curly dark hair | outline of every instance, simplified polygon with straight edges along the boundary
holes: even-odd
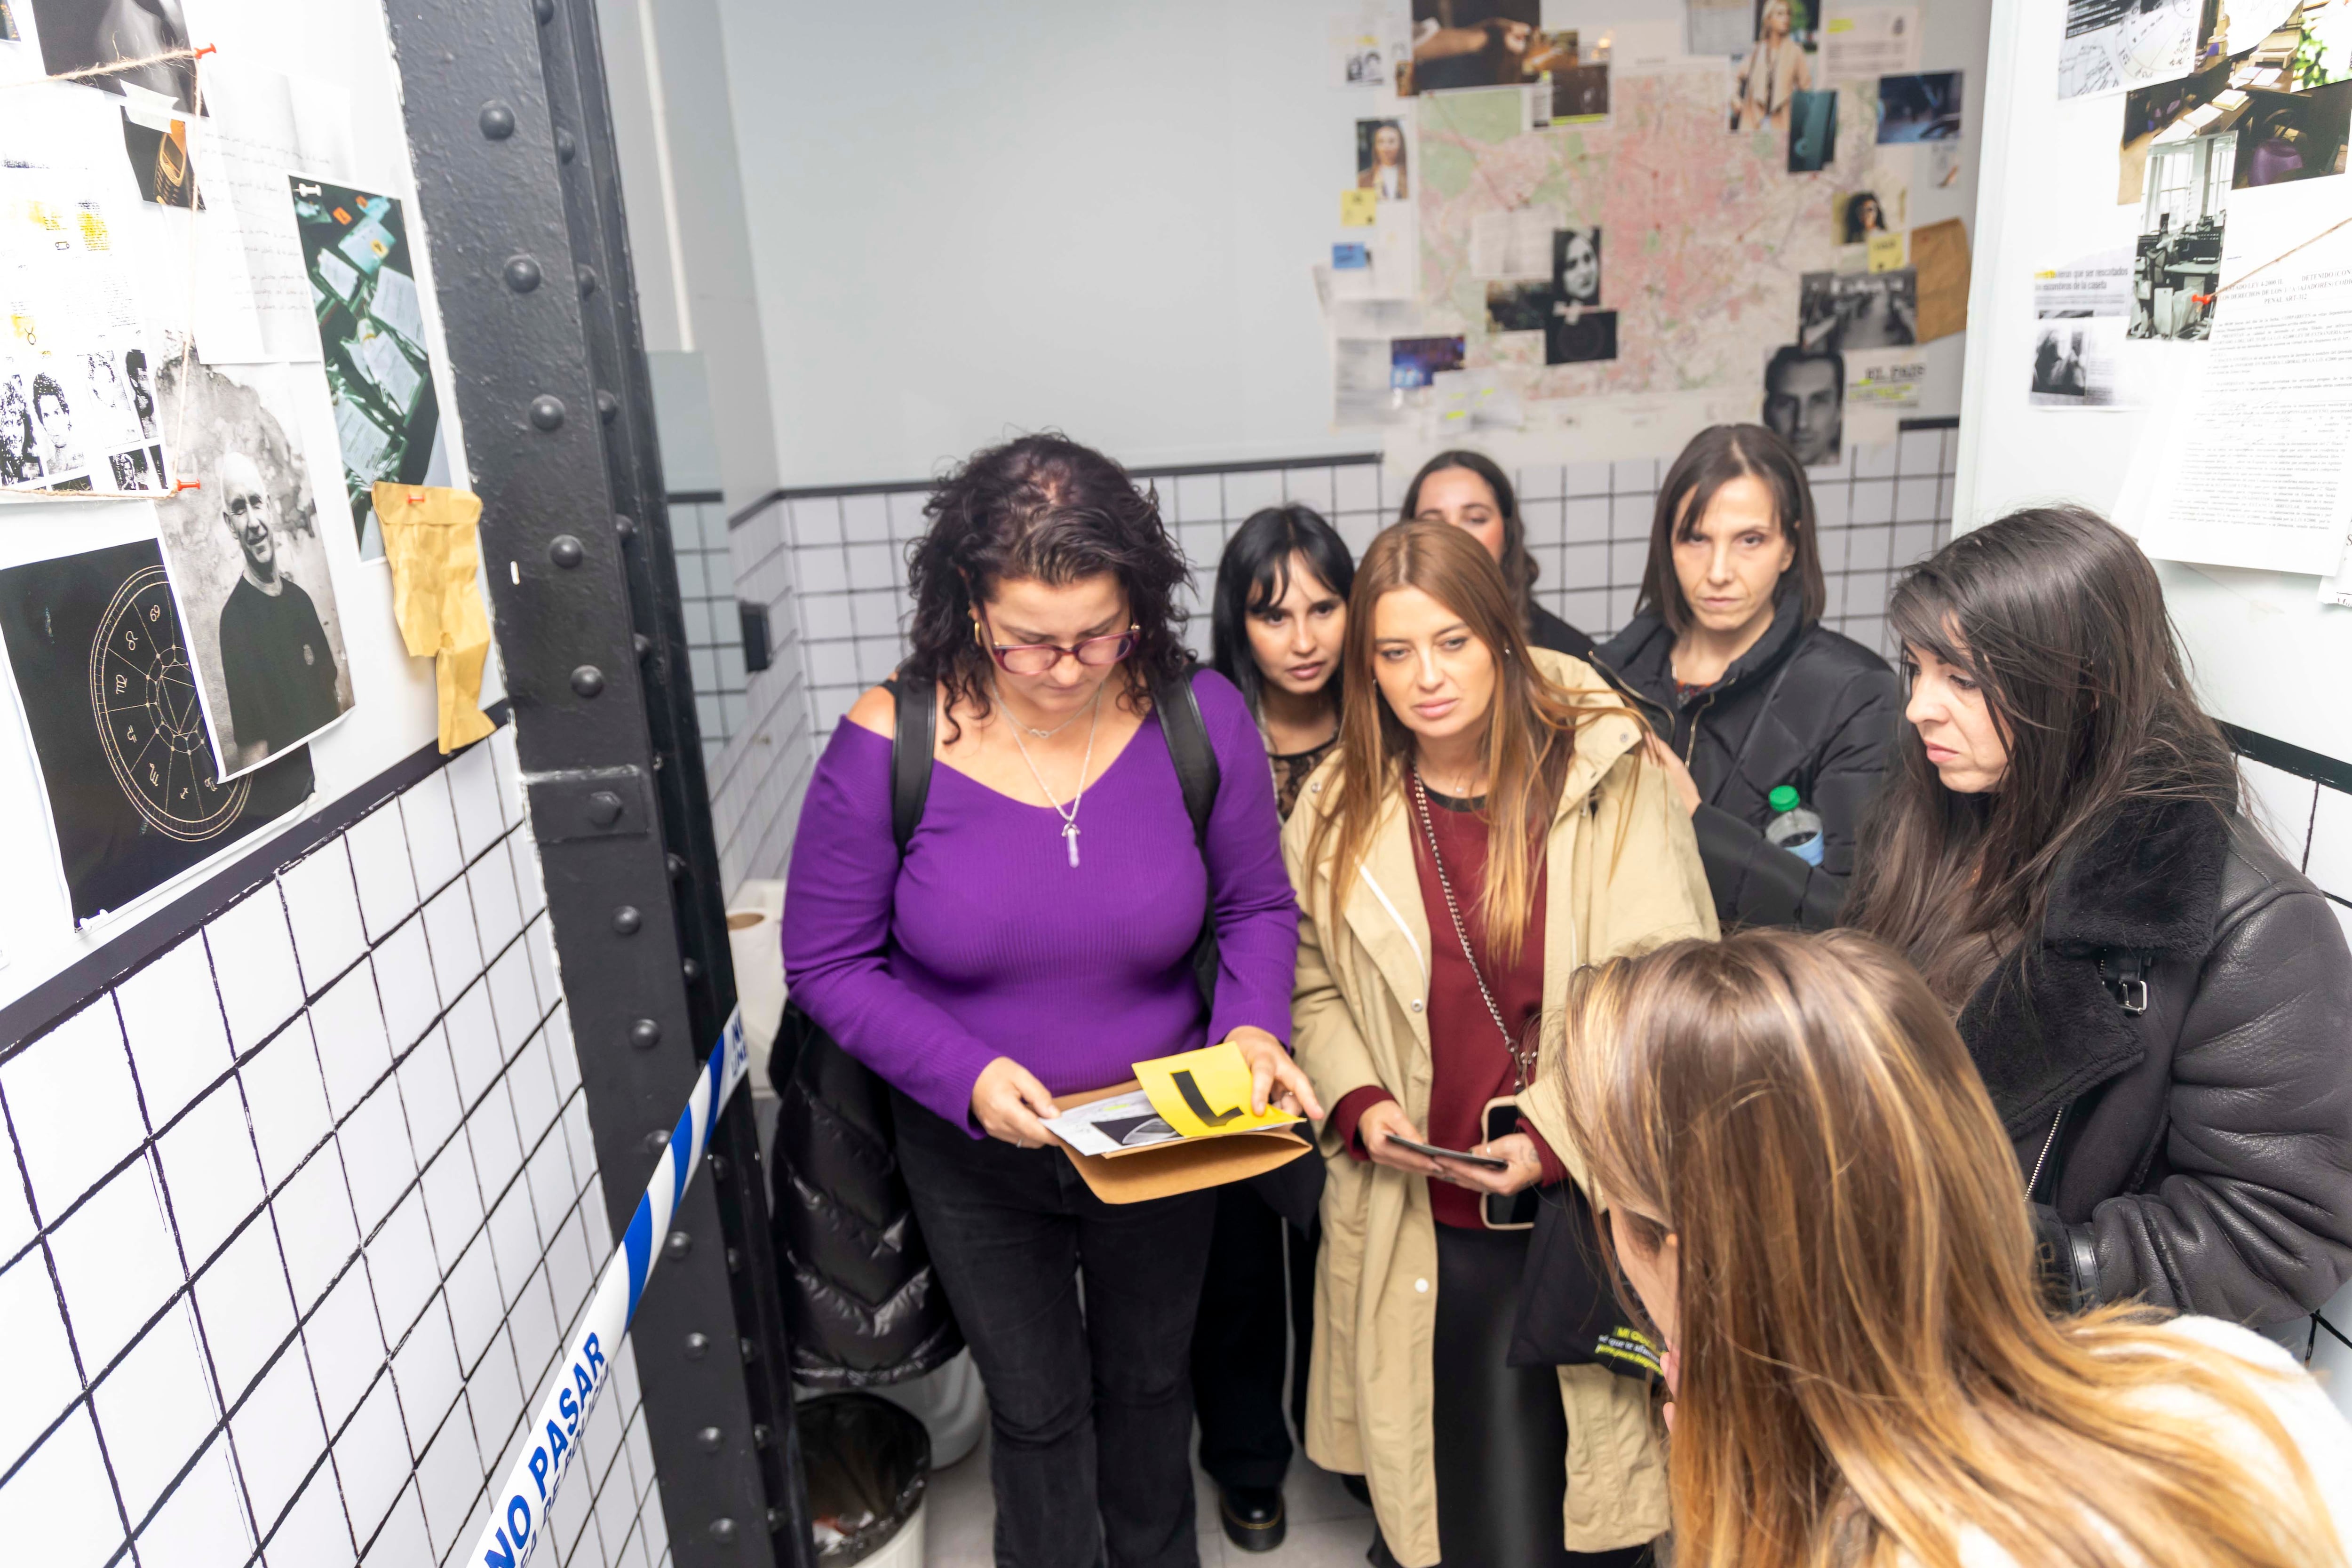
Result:
[[[1155,488],[1139,488],[1118,463],[1055,432],[1045,432],[982,450],[941,483],[924,507],[931,526],[908,547],[908,583],[916,602],[903,671],[943,688],[950,712],[959,704],[975,719],[989,713],[992,666],[974,634],[973,604],[986,602],[1003,580],[1028,578],[1058,587],[1108,572],[1118,577],[1139,635],[1129,663],[1142,681],[1119,698],[1135,710],[1156,681],[1180,679],[1190,658],[1181,637],[1187,613],[1175,601],[1178,588],[1189,581],[1190,568],[1161,517]]]

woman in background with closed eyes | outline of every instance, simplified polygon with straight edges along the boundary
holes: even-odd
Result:
[[[1469,532],[1500,567],[1528,640],[1537,647],[1590,662],[1595,645],[1591,637],[1537,602],[1532,590],[1540,570],[1528,550],[1517,500],[1509,479],[1491,458],[1472,450],[1449,450],[1427,460],[1405,492],[1399,521],[1447,523]]]

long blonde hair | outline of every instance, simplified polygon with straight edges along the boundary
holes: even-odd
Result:
[[[1326,886],[1330,911],[1343,904],[1373,840],[1383,807],[1402,795],[1405,765],[1413,754],[1413,734],[1392,712],[1380,689],[1373,664],[1375,608],[1381,595],[1404,587],[1417,588],[1454,612],[1495,658],[1496,679],[1480,750],[1489,780],[1482,816],[1489,836],[1486,872],[1476,915],[1500,962],[1517,963],[1530,913],[1538,849],[1549,829],[1581,727],[1605,713],[1638,717],[1614,701],[1591,702],[1556,684],[1535,666],[1506,581],[1492,558],[1465,531],[1443,522],[1404,522],[1377,535],[1355,573],[1341,656],[1344,688],[1337,773],[1308,840],[1307,863],[1330,868]]]
[[[1574,1137],[1589,1160],[1596,1203],[1616,1209],[1642,1245],[1679,1237],[1678,1384],[1670,1462],[1678,1568],[1957,1568],[1958,1531],[1973,1525],[2020,1563],[2101,1568],[2342,1568],[2344,1554],[2300,1451],[2252,1387],[2152,1331],[2162,1313],[2122,1305],[2053,1321],[2036,1291],[2034,1242],[2013,1153],[1955,1028],[1915,971],[1874,939],[1845,930],[1815,936],[1750,931],[1712,944],[1686,941],[1582,973],[1570,990],[1564,1049],[1549,1054]],[[2241,1437],[2233,1446],[2206,1423],[2163,1418],[2145,1396],[2168,1387],[2202,1398]]]

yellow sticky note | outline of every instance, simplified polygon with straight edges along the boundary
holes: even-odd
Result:
[[[1899,269],[1905,265],[1905,237],[1898,233],[1872,232],[1868,237],[1867,266],[1870,272],[1875,273]]]
[[[1227,1043],[1132,1065],[1135,1074],[1155,1110],[1181,1136],[1189,1138],[1255,1131],[1288,1125],[1300,1120],[1297,1116],[1270,1108],[1264,1113],[1251,1112],[1252,1074],[1236,1046]]]
[[[1378,194],[1376,190],[1366,188],[1350,188],[1342,190],[1340,204],[1340,222],[1343,226],[1370,226],[1375,225],[1377,216]]]

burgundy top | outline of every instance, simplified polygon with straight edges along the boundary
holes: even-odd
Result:
[[[1239,693],[1219,675],[1202,671],[1193,689],[1222,775],[1202,851],[1196,847],[1177,775],[1156,713],[1085,793],[1079,809],[1080,866],[1070,867],[1059,816],[1047,806],[1007,796],[937,761],[925,812],[901,861],[891,840],[891,739],[842,721],[813,773],[794,844],[781,935],[791,997],[850,1053],[917,1101],[969,1132],[971,1089],[984,1066],[1000,1055],[1020,1062],[1056,1095],[1119,1083],[1132,1077],[1132,1063],[1213,1044],[1245,1024],[1288,1042],[1297,912],[1280,852],[1270,773],[1255,726]],[[1214,910],[1221,965],[1213,1008],[1203,1008],[1189,960],[1207,910]]]
[[[1426,1142],[1443,1148],[1467,1150],[1485,1140],[1482,1111],[1488,1100],[1515,1094],[1519,1087],[1513,1062],[1460,944],[1417,809],[1408,801],[1416,870],[1434,948],[1427,1016],[1433,1060]],[[1430,792],[1433,825],[1473,949],[1506,1023],[1533,1067],[1536,1026],[1541,1014],[1548,861],[1538,863],[1518,962],[1499,971],[1476,916],[1488,858],[1486,825],[1476,813],[1483,802],[1457,800]],[[1466,1228],[1483,1228],[1482,1193],[1431,1179],[1432,1207],[1438,1223]],[[1386,1089],[1368,1085],[1344,1096],[1332,1111],[1346,1144],[1358,1159],[1368,1158],[1356,1134],[1357,1123],[1369,1106],[1395,1097]],[[1566,1178],[1565,1167],[1530,1124],[1520,1125],[1536,1144],[1547,1186]]]

